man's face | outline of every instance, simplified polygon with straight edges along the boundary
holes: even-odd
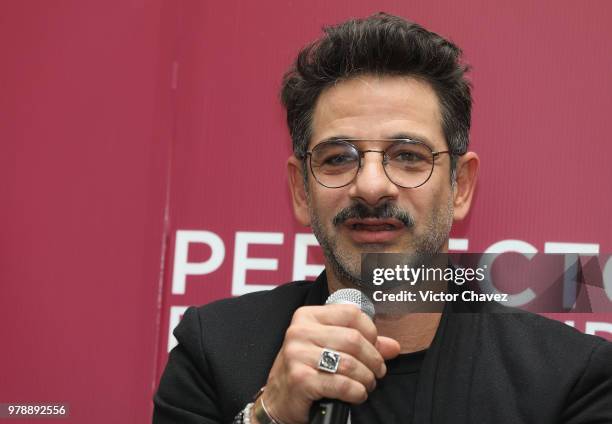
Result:
[[[340,188],[327,188],[319,184],[310,172],[305,195],[309,215],[295,211],[303,224],[310,224],[325,253],[327,269],[333,271],[339,283],[353,285],[359,282],[361,254],[367,252],[399,252],[429,255],[447,250],[447,242],[453,219],[453,190],[450,180],[450,158],[448,154],[441,155],[436,159],[432,176],[423,186],[410,189],[399,187],[389,180],[384,171],[381,153],[365,153],[360,171],[351,184]],[[363,139],[412,138],[425,142],[434,151],[448,150],[441,126],[441,118],[437,96],[429,84],[415,78],[362,76],[343,81],[323,92],[317,101],[312,122],[312,137],[307,150],[311,150],[318,144],[333,137]],[[384,150],[390,143],[362,141],[353,143],[361,150]]]

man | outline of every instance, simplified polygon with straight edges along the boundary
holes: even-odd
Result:
[[[326,397],[351,404],[351,423],[423,423],[612,422],[612,345],[598,338],[582,334],[562,324],[529,314],[454,314],[453,305],[438,313],[379,316],[373,322],[351,305],[322,305],[330,292],[360,285],[360,254],[368,252],[405,252],[424,257],[446,252],[452,222],[468,215],[480,159],[468,149],[471,107],[470,85],[465,78],[466,67],[460,63],[460,50],[449,41],[399,17],[378,14],[366,19],[349,21],[326,30],[324,37],[303,50],[284,80],[282,94],[295,153],[287,163],[295,216],[301,224],[311,226],[325,254],[325,271],[314,283],[294,282],[268,292],[260,292],[188,310],[175,332],[179,344],[171,353],[155,399],[154,423],[215,423],[306,423],[314,403]]]

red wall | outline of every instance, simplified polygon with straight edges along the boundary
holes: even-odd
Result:
[[[89,2],[75,1],[3,2],[0,6],[0,85],[0,194],[2,198],[0,244],[0,368],[0,402],[70,402],[72,422],[149,422],[153,389],[166,358],[171,311],[225,297],[239,289],[241,257],[236,257],[235,240],[239,232],[264,232],[275,244],[251,244],[248,257],[277,259],[276,270],[246,271],[247,291],[255,284],[277,284],[293,279],[296,234],[309,232],[293,222],[284,171],[290,145],[277,95],[281,77],[300,47],[318,35],[322,25],[383,10],[406,16],[456,41],[473,67],[474,95],[472,146],[483,162],[472,217],[454,229],[452,238],[467,240],[469,251],[480,252],[503,239],[523,240],[543,252],[551,241],[596,245],[600,253],[612,252],[612,178],[609,112],[612,108],[612,56],[607,54],[612,36],[612,4],[604,0],[585,3],[516,1],[505,5],[487,1],[445,2],[354,1],[350,2],[222,2],[151,0]],[[181,285],[174,266],[177,231],[207,232],[220,239],[225,250],[218,268],[186,277],[184,294],[171,292]],[[188,248],[189,263],[210,263],[211,246],[193,242]],[[571,317],[583,331],[587,322],[612,322],[609,315]],[[307,262],[321,263],[320,251],[311,247]]]
[[[0,5],[0,51],[3,55],[0,70],[0,190],[2,201],[0,251],[0,331],[2,342],[0,353],[0,402],[68,402],[72,408],[70,423],[133,423],[148,421],[159,329],[160,260],[171,124],[168,56],[174,49],[173,6],[157,1],[26,1],[12,1]]]

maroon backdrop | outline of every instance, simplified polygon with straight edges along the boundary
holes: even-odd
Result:
[[[75,1],[5,1],[0,6],[0,50],[5,55],[0,72],[0,194],[3,198],[0,267],[1,402],[69,402],[72,422],[149,422],[152,394],[174,339],[168,334],[187,305],[204,303],[318,273],[321,255],[307,229],[294,223],[284,170],[291,148],[278,98],[281,77],[300,47],[320,34],[320,26],[383,10],[412,19],[460,44],[471,66],[475,100],[471,146],[482,159],[479,183],[471,217],[453,229],[453,250],[483,252],[511,239],[515,248],[544,252],[564,250],[611,253],[612,178],[609,112],[612,108],[612,56],[608,53],[612,35],[612,4],[606,1],[516,1],[506,5],[486,1],[402,2],[398,1],[224,2],[152,0],[89,2]],[[554,316],[586,331],[612,338],[612,314]],[[612,299],[612,281],[607,294]]]

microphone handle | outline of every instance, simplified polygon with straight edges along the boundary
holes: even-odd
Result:
[[[349,416],[350,408],[348,403],[337,400],[323,399],[313,404],[310,411],[310,424],[346,424]]]

